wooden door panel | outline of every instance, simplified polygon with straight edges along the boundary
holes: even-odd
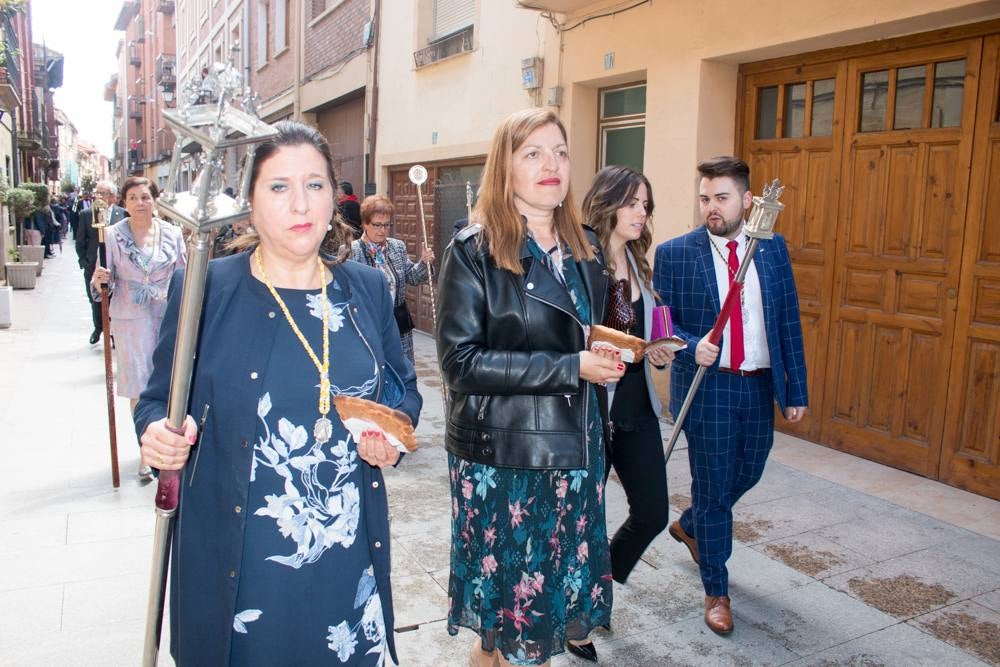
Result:
[[[1000,202],[1000,49],[1000,34],[984,39],[972,172],[960,288],[957,301],[957,331],[951,361],[948,403],[949,407],[939,472],[941,479],[974,492],[1000,499],[1000,353]]]
[[[867,395],[870,385],[860,381],[870,367],[870,358],[862,352],[868,349],[868,329],[863,322],[854,322],[843,320],[834,324],[834,334],[831,341],[831,348],[837,351],[839,357],[844,362],[831,366],[829,377],[832,381],[832,390],[828,391],[830,407],[828,411],[830,419],[838,423],[859,426],[863,423],[861,406],[867,403]]]
[[[854,149],[850,182],[853,186],[852,196],[847,200],[847,217],[846,228],[848,232],[846,252],[870,255],[876,254],[876,234],[885,209],[882,196],[885,190],[885,178],[884,149],[879,145]]]
[[[849,63],[847,106],[849,119],[861,100],[864,72],[889,70],[890,89],[885,126],[891,128],[894,68],[914,63],[966,58],[963,113],[960,127],[866,132],[853,121],[845,134],[841,211],[845,212],[836,253],[834,323],[845,335],[831,337],[829,356],[833,368],[850,368],[846,377],[828,379],[828,391],[836,391],[838,397],[823,427],[822,439],[842,449],[921,474],[936,476],[940,458],[955,319],[953,296],[958,288],[972,150],[979,40],[855,60]]]
[[[885,257],[907,257],[911,249],[911,235],[913,231],[920,188],[913,187],[916,174],[920,173],[918,168],[920,161],[920,146],[904,145],[887,146],[887,179],[881,226],[881,236],[876,245],[876,254]]]
[[[756,191],[775,178],[780,178],[786,189],[782,197],[785,208],[777,221],[776,230],[785,238],[791,259],[799,298],[805,350],[810,411],[802,422],[790,425],[778,415],[775,423],[780,430],[814,440],[818,439],[825,387],[823,379],[827,370],[827,340],[829,333],[829,304],[833,265],[831,252],[837,217],[841,136],[842,124],[835,118],[830,136],[809,136],[760,140],[754,137],[755,110],[758,89],[763,86],[781,86],[808,81],[831,79],[835,81],[833,106],[841,105],[844,93],[840,80],[846,70],[838,63],[815,66],[802,66],[748,77],[744,83],[744,97],[751,102],[743,106],[741,153],[751,167],[753,186]],[[811,97],[804,110],[806,134],[810,132]]]
[[[423,245],[423,232],[420,221],[418,200],[416,186],[408,180],[408,169],[390,171],[392,199],[395,210],[393,236],[405,242],[408,254],[412,259],[416,260]],[[433,324],[433,317],[429,287],[426,283],[419,286],[407,286],[407,303],[417,329],[432,334]],[[433,203],[433,188],[428,188],[425,183],[423,195],[424,208],[429,238],[433,238],[434,230]],[[436,179],[436,170],[432,166],[428,168],[428,182],[433,183]]]

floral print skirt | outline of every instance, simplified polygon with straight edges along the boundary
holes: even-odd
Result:
[[[527,470],[495,467],[474,463],[449,454],[450,483],[452,502],[452,534],[448,629],[453,636],[461,626],[477,631],[487,652],[497,647],[506,660],[516,665],[538,665],[564,650],[565,640],[583,640],[596,627],[611,622],[612,582],[604,503],[604,446],[595,393],[591,390],[590,422],[588,432],[589,466],[585,469],[561,470]]]

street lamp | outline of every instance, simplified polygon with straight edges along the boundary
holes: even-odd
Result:
[[[174,92],[173,88],[166,85],[161,85],[159,88],[161,92],[164,102],[168,104],[173,100],[174,96]]]

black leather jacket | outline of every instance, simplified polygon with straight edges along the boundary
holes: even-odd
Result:
[[[443,256],[439,287],[436,340],[443,378],[450,395],[447,411],[446,450],[464,459],[493,466],[532,469],[580,469],[590,464],[586,444],[588,412],[587,383],[579,377],[579,352],[585,349],[584,323],[580,322],[567,292],[548,269],[531,257],[526,245],[522,251],[523,276],[496,267],[480,239],[480,225],[473,225],[460,231]],[[595,234],[586,232],[598,259],[577,263],[590,299],[593,324],[603,320],[609,279]],[[608,426],[606,392],[598,386],[603,425]]]

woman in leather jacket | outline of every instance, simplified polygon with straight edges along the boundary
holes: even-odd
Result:
[[[569,191],[569,160],[565,128],[553,112],[539,108],[513,113],[498,127],[484,170],[480,196],[471,225],[459,232],[443,258],[437,316],[437,342],[442,374],[450,395],[446,432],[452,501],[452,539],[448,629],[452,635],[465,626],[478,633],[470,658],[470,665],[544,665],[569,642],[569,651],[595,661],[597,653],[587,638],[592,629],[609,623],[612,599],[610,561],[604,511],[604,447],[607,413],[602,384],[616,381],[626,368],[618,359],[585,351],[590,326],[603,320],[608,281],[595,236],[580,224]]]

